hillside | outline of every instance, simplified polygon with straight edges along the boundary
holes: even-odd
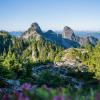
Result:
[[[68,88],[72,90],[70,91],[74,91],[78,92],[80,89],[85,93],[91,93],[90,87],[91,88],[95,90],[99,87],[100,75],[100,56],[99,58],[100,52],[100,41],[99,41],[95,38],[91,36],[87,37],[80,37],[75,35],[73,30],[69,27],[65,26],[61,35],[51,30],[46,31],[48,32],[43,32],[37,23],[33,23],[22,35],[21,37],[16,37],[11,35],[7,32],[1,31],[0,34],[0,88],[2,91],[2,88],[6,94],[10,94],[11,95],[13,94],[13,90],[15,90],[22,93],[24,91],[22,87],[21,88],[22,84],[29,85],[29,88],[31,83],[34,87],[36,85],[37,89],[41,89],[44,85],[49,87],[45,89],[51,88],[55,89],[57,88],[61,88],[65,89]],[[39,93],[37,92],[31,87],[35,93]],[[31,92],[31,90],[30,90],[26,92]],[[0,95],[0,98],[2,98],[2,95]],[[7,91],[5,90],[4,90],[6,87]],[[45,99],[40,99],[43,100]]]

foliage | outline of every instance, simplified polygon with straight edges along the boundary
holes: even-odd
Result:
[[[68,80],[63,80],[60,75],[59,73],[52,73],[49,71],[42,71],[44,72],[38,75],[40,76],[35,76],[35,78],[32,74],[32,69],[34,66],[44,64],[57,62],[61,61],[61,59],[67,52],[68,59],[75,59],[81,61],[81,63],[87,66],[87,68],[85,72],[82,72],[80,66],[74,66],[78,68],[77,72],[73,67],[73,71],[71,70],[69,70],[68,76],[83,80],[86,82],[85,86],[83,87],[87,87],[84,89],[88,89],[90,88],[89,85],[95,85],[96,89],[97,87],[96,81],[97,83],[99,79],[100,81],[100,41],[98,41],[97,45],[94,47],[90,45],[86,45],[86,47],[82,48],[72,48],[65,50],[61,47],[55,43],[51,41],[49,41],[41,37],[37,40],[32,38],[28,40],[25,40],[21,38],[18,38],[10,36],[7,32],[0,32],[0,84],[2,88],[2,84],[4,84],[3,78],[7,79],[20,80],[21,83],[28,82],[34,84],[38,84],[36,85],[41,86],[45,84],[50,87],[54,87],[49,89],[48,88],[44,89],[44,87],[40,87],[32,90],[32,95],[30,91],[23,91],[22,89],[22,96],[23,94],[27,97],[30,98],[30,99],[34,97],[37,100],[47,100],[48,96],[50,99],[58,98],[60,95],[62,99],[63,98],[67,98],[71,97],[72,99],[76,97],[77,100],[77,98],[80,100],[80,98],[84,100],[84,99],[88,98],[91,100],[95,97],[95,91],[89,90],[88,95],[85,93],[88,91],[84,90],[84,95],[82,94],[83,90],[79,90],[72,94],[72,91],[64,88],[61,88],[61,92],[59,94],[56,88],[62,86],[63,86],[67,87],[70,82],[70,85],[74,83],[73,82]],[[0,99],[5,97],[6,95],[0,91]],[[16,97],[14,93],[9,95],[11,98],[15,98]],[[72,87],[71,85],[70,90]],[[47,91],[49,90],[50,92]]]
[[[87,59],[84,59],[83,62],[86,62],[84,63],[88,65],[88,71],[93,72],[95,73],[95,77],[98,79],[100,79],[100,41],[98,41],[97,46],[96,44],[95,48],[91,49],[91,46],[89,50],[88,49],[89,52],[87,54]]]
[[[54,87],[63,86],[63,84],[65,84],[64,80],[61,78],[59,73],[54,73],[56,74],[49,72],[51,71],[45,71],[41,73],[40,72],[39,76],[36,77],[36,82],[34,82],[40,86],[46,84],[47,86]],[[66,84],[68,84],[67,82]]]
[[[66,88],[59,87],[57,88],[50,88],[45,85],[44,85],[40,87],[38,87],[34,85],[33,86],[28,83],[24,83],[24,84],[20,86],[21,91],[20,92],[17,90],[11,90],[11,92],[9,93],[5,92],[4,90],[0,89],[0,99],[3,100],[33,100],[34,97],[34,100],[99,100],[100,98],[100,91],[99,93],[100,89],[98,88],[97,90],[91,89],[88,90],[90,91],[84,91],[84,89],[72,90],[71,91],[70,86]]]

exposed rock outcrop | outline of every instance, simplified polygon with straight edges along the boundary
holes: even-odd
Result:
[[[64,66],[68,68],[73,69],[74,67],[74,70],[78,68],[79,69],[82,71],[85,71],[87,68],[87,66],[83,64],[80,58],[80,53],[81,55],[85,55],[89,52],[84,49],[73,48],[69,48],[69,49],[64,50],[62,54],[61,56],[60,54],[60,60],[59,61],[55,60],[55,64],[60,67]],[[58,55],[59,55],[59,54],[58,53]]]
[[[70,27],[66,26],[65,26],[62,33],[63,38],[65,38],[71,40],[75,40],[75,36],[74,32]]]

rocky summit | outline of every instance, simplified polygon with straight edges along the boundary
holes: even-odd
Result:
[[[28,38],[32,37],[37,36],[37,35],[42,33],[42,31],[38,24],[37,23],[33,23],[29,29],[22,34],[22,38],[28,39]]]
[[[74,32],[70,27],[66,26],[64,28],[62,34],[59,34],[51,30],[46,31],[48,32],[43,32],[40,27],[37,23],[33,23],[29,29],[22,34],[21,38],[26,39],[32,38],[35,37],[40,36],[47,40],[52,41],[60,45],[65,48],[76,47],[84,46],[88,44],[95,45],[96,45],[97,41],[97,39],[91,36],[89,37],[80,37],[75,35]]]
[[[62,33],[63,38],[68,38],[66,39],[74,40],[75,39],[75,35],[74,32],[70,27],[66,26],[65,26]]]

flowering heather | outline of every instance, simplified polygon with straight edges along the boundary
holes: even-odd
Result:
[[[100,92],[96,94],[95,99],[96,100],[100,100]]]
[[[25,83],[20,87],[24,90],[29,90],[31,87],[32,86],[28,83]]]
[[[65,100],[65,97],[63,96],[54,96],[53,100]]]
[[[95,92],[95,90],[87,91],[89,92],[83,91],[83,90],[79,92],[80,91],[71,91],[67,88],[57,87],[59,88],[50,88],[49,86],[49,88],[45,85],[42,86],[42,87],[35,86],[35,85],[31,86],[30,84],[26,83],[25,83],[20,87],[22,88],[21,91],[13,89],[12,88],[12,92],[8,92],[3,89],[4,88],[0,89],[1,93],[0,91],[0,100],[100,100],[100,94],[97,89]],[[34,88],[31,87],[34,87],[34,86],[36,87]]]

